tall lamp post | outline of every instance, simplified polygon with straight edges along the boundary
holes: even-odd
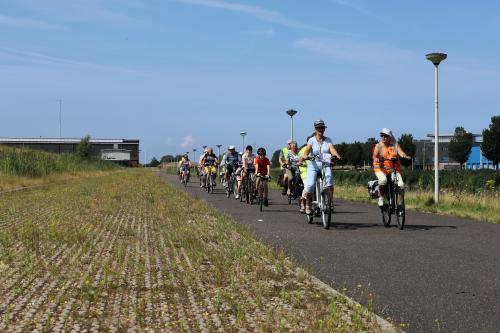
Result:
[[[290,137],[293,142],[294,138],[294,133],[293,120],[293,116],[297,114],[298,111],[291,109],[287,111],[286,110],[286,115],[287,113],[290,117],[291,121],[291,135]]]
[[[221,177],[220,176],[220,168],[221,160],[220,149],[222,146],[221,144],[217,144],[216,146],[218,149],[218,160],[219,162],[217,166],[217,176]]]
[[[447,58],[447,54],[443,53],[431,53],[426,55],[427,60],[431,61],[435,67],[435,107],[435,128],[434,135],[435,137],[434,154],[435,184],[434,194],[434,198],[435,204],[439,204],[439,170],[438,172],[439,164],[439,156],[438,152],[439,142],[439,121],[438,112],[439,108],[438,93],[438,67],[441,62]]]
[[[242,151],[244,151],[245,147],[245,137],[247,134],[247,132],[240,132],[240,134],[242,137]]]

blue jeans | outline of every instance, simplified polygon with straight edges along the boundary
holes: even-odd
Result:
[[[310,193],[314,193],[315,189],[315,183],[317,176],[318,172],[320,172],[322,163],[315,161],[309,161],[307,165],[307,179],[305,188],[306,192]],[[333,183],[332,171],[329,165],[328,167],[324,168],[324,183],[326,187],[332,187]]]

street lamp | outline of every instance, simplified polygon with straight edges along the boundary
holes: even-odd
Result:
[[[220,149],[222,146],[221,144],[217,144],[216,146],[218,149],[218,159],[219,163],[217,165],[217,173],[220,178],[220,168],[221,160]]]
[[[287,111],[286,110],[286,115],[287,113],[290,117],[291,121],[291,135],[290,137],[293,142],[294,134],[293,120],[293,116],[296,114],[297,114],[298,111],[291,109]]]
[[[435,204],[439,204],[439,172],[438,170],[439,166],[438,154],[439,138],[439,122],[438,111],[439,107],[438,96],[438,67],[440,63],[447,58],[447,54],[441,53],[431,53],[426,55],[426,58],[434,64],[435,68],[435,131],[434,160],[435,177],[435,181],[434,198]]]
[[[196,155],[195,154],[197,150],[196,148],[191,149],[193,150],[193,161],[196,161]]]
[[[247,134],[247,132],[240,132],[240,134],[242,137],[242,151],[244,151],[245,147],[245,139],[244,139]]]

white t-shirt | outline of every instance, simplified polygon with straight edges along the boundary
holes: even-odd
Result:
[[[313,136],[308,140],[307,144],[312,146],[311,152],[313,156],[315,156],[325,154],[330,154],[330,145],[333,145],[333,143],[329,137],[324,137],[321,145],[317,140],[315,136]]]

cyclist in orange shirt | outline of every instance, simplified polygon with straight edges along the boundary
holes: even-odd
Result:
[[[392,163],[391,159],[398,159],[396,166],[396,178],[399,187],[403,188],[404,184],[401,174],[401,170],[399,158],[400,157],[407,159],[412,159],[400,147],[393,136],[392,131],[387,128],[383,128],[380,133],[381,138],[379,142],[375,147],[373,151],[373,163],[375,175],[377,176],[379,184],[379,193],[378,206],[383,207],[384,203],[385,187],[387,183],[387,175],[392,168]]]

